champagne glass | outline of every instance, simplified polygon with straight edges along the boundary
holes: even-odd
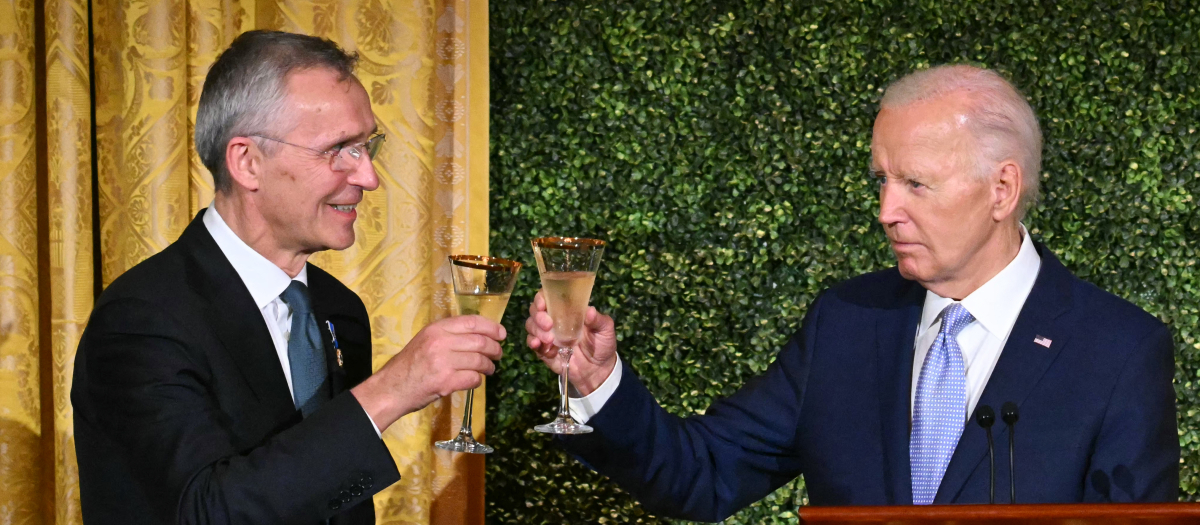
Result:
[[[495,322],[500,323],[522,264],[511,260],[491,257],[470,255],[450,255],[450,260],[455,298],[456,315],[480,315]],[[477,454],[488,454],[495,450],[491,447],[476,441],[471,433],[474,389],[467,391],[464,414],[460,430],[455,439],[435,442],[435,446],[444,450]]]
[[[606,243],[601,240],[565,237],[545,237],[531,240],[537,262],[548,312],[553,321],[554,346],[559,347],[558,355],[562,365],[559,381],[560,399],[558,415],[551,423],[535,426],[536,431],[554,434],[584,434],[592,432],[591,427],[575,421],[569,412],[568,398],[569,382],[569,362],[581,334],[595,277]]]

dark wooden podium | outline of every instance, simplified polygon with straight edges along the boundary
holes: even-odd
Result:
[[[807,525],[875,524],[898,525],[1011,525],[1020,524],[1043,525],[1090,525],[1094,524],[1135,525],[1200,525],[1200,503],[1162,503],[1158,504],[1027,504],[904,506],[851,507],[803,507],[799,509],[800,523]]]

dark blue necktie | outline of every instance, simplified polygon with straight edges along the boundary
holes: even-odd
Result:
[[[295,405],[306,417],[330,397],[326,362],[317,322],[313,314],[308,290],[305,284],[294,279],[280,297],[292,311],[291,330],[288,342],[288,349]]]
[[[960,303],[954,303],[943,310],[940,330],[925,358],[919,377],[914,407],[910,454],[913,500],[915,505],[926,505],[932,503],[957,444],[966,420],[966,387],[964,358],[955,336],[975,319]]]

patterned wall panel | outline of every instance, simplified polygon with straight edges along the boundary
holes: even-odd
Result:
[[[105,287],[124,271],[172,243],[191,219],[187,149],[188,136],[186,27],[187,9],[183,0],[135,0],[126,2],[93,2],[96,97],[97,143],[102,274]]]
[[[197,108],[205,77],[211,65],[220,53],[241,33],[255,27],[255,0],[194,0],[188,2],[187,37],[187,84],[186,99],[188,120],[187,133],[187,160],[189,175],[189,215],[193,216],[212,202],[214,188],[211,175],[201,162],[195,150],[194,139],[194,127]]]
[[[51,361],[53,405],[42,410],[53,410],[54,524],[81,524],[78,484],[78,471],[74,449],[73,414],[69,398],[75,351],[93,305],[94,281],[92,222],[91,108],[87,0],[48,0],[45,5],[47,80],[47,149],[49,173],[48,198],[49,211],[51,314]]]
[[[42,461],[40,447],[41,428],[39,374],[39,315],[38,292],[36,164],[35,138],[37,89],[35,75],[34,8],[32,0],[19,1],[0,1],[0,520],[16,523],[41,523],[40,473]]]
[[[486,1],[442,0],[435,4],[434,56],[436,77],[434,103],[435,128],[434,173],[439,186],[435,198],[444,216],[434,231],[435,243],[445,251],[488,255],[487,160],[488,153],[487,48],[487,5]],[[484,456],[438,452],[435,456],[431,523],[482,523],[484,510]],[[450,397],[451,411],[439,413],[434,426],[434,439],[444,439],[454,434],[461,424],[465,394],[458,393]],[[437,283],[442,286],[435,291],[435,303],[447,307],[452,299],[447,266],[444,257],[433,262]],[[486,398],[482,385],[474,395],[472,424],[474,433],[486,442],[485,420]],[[494,254],[510,257],[514,254]]]

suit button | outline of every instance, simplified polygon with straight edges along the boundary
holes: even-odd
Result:
[[[348,503],[352,501],[352,497],[348,494],[347,494],[342,497],[340,501],[344,504]]]
[[[341,501],[337,499],[334,499],[329,502],[329,506],[331,510],[335,510],[335,511],[340,509],[342,505]]]

